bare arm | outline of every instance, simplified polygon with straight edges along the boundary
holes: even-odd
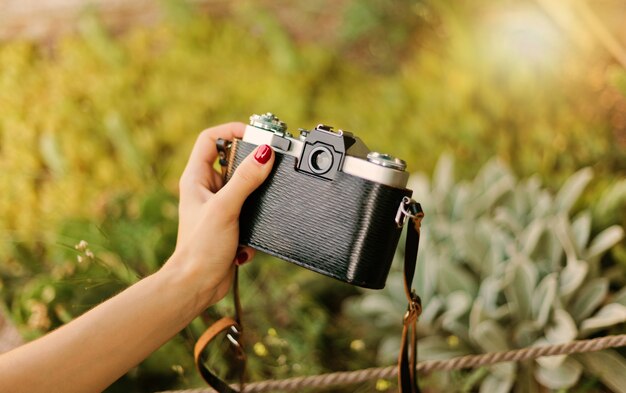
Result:
[[[242,163],[229,183],[223,189],[220,177],[211,167],[216,157],[215,140],[220,137],[228,139],[242,135],[244,126],[238,122],[207,129],[199,137],[180,182],[179,230],[176,250],[163,268],[59,329],[39,339],[0,356],[0,390],[14,392],[88,392],[101,391],[144,359],[187,325],[203,310],[225,296],[232,282],[233,261],[243,262],[253,257],[253,249],[243,248],[237,254],[239,212],[245,199],[268,175],[274,160],[273,154],[265,148],[265,157],[270,154],[269,162],[253,157],[256,151]]]

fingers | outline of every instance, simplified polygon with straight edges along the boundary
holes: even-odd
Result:
[[[216,141],[219,138],[231,140],[235,137],[242,138],[245,130],[245,124],[233,122],[221,125],[204,130],[198,137],[194,146],[188,162],[181,179],[189,180],[194,182],[198,182],[207,188],[211,188],[212,180],[211,174],[212,166],[217,157]]]
[[[246,246],[242,246],[238,248],[234,263],[236,264],[234,265],[240,266],[248,262],[253,259],[255,254],[255,250],[253,248]]]
[[[224,212],[230,216],[238,217],[239,213],[244,202],[249,195],[264,182],[271,170],[274,162],[274,153],[270,146],[266,145],[261,145],[246,157],[237,168],[231,178],[221,190],[215,196],[223,200]]]

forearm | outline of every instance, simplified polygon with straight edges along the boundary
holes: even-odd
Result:
[[[163,269],[157,273],[144,279],[113,298],[101,304],[75,320],[44,337],[19,348],[0,357],[0,385],[12,392],[88,392],[101,391],[145,358],[183,328],[207,305],[211,295],[210,291],[199,290],[192,274],[179,272],[174,269]]]

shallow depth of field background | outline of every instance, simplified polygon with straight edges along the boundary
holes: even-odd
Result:
[[[3,33],[0,45],[0,311],[15,324],[25,341],[54,329],[160,267],[174,249],[177,224],[177,181],[198,132],[209,126],[233,120],[246,122],[250,114],[272,111],[293,128],[310,128],[321,122],[353,131],[373,150],[389,152],[406,160],[410,171],[433,181],[433,195],[444,187],[443,199],[452,194],[482,196],[501,175],[488,176],[496,165],[512,184],[524,184],[531,177],[537,186],[510,187],[509,199],[526,192],[526,202],[541,194],[555,201],[555,217],[571,219],[576,255],[587,264],[575,290],[566,293],[561,278],[552,304],[528,326],[531,342],[508,336],[507,342],[532,344],[566,325],[576,339],[624,332],[626,248],[620,227],[626,225],[626,3],[617,0],[587,1],[393,1],[316,0],[287,2],[163,1],[150,6],[156,18],[124,17],[124,23],[103,17],[97,7],[85,7],[60,33],[32,38]],[[393,314],[398,320],[374,324],[357,311],[363,307],[380,319],[384,312],[362,304],[364,299],[385,309],[385,298],[261,255],[243,270],[243,294],[251,379],[280,378],[390,364],[385,338],[398,336],[402,309]],[[485,369],[427,377],[429,391],[607,392],[619,390],[584,359],[571,358],[568,368],[531,362],[512,370]],[[225,300],[112,386],[108,392],[143,392],[203,386],[192,365],[192,345],[209,319],[232,311]],[[442,337],[441,345],[466,353],[488,352],[470,327],[467,337],[445,323],[426,323],[421,335]],[[550,273],[559,274],[569,255],[566,240],[557,235],[564,252],[528,252],[528,260],[538,265],[549,259],[555,269],[531,274],[533,286]],[[521,323],[511,315],[522,308],[506,308],[523,295],[503,293],[491,300],[513,313],[499,320],[498,332],[514,331]],[[393,391],[396,382],[377,381],[332,391],[341,392]],[[439,228],[441,256],[452,255],[460,231]],[[464,298],[475,304],[484,275],[462,261],[463,277],[473,276],[478,285]],[[616,375],[626,375],[625,350],[614,350],[610,367]],[[464,224],[466,229],[496,212],[502,198],[497,197],[475,218]],[[582,324],[612,303],[612,312],[587,333]],[[427,210],[424,231],[437,226],[436,215]],[[469,305],[454,320],[471,326]],[[514,278],[504,274],[497,285],[505,288]],[[519,214],[520,232],[529,221],[526,213]],[[595,287],[583,287],[593,274]],[[415,193],[417,201],[433,197]],[[550,237],[550,224],[541,232]]]

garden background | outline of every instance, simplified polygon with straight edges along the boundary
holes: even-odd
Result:
[[[230,120],[246,121],[252,113],[272,111],[293,127],[312,127],[321,122],[354,131],[374,150],[392,153],[407,160],[415,199],[422,202],[426,212],[417,286],[426,306],[420,326],[420,358],[442,358],[622,333],[626,316],[626,247],[623,230],[626,220],[626,4],[619,0],[397,1],[174,1],[140,2],[122,12],[108,12],[104,1],[57,14],[32,12],[27,22],[14,19],[0,1],[0,222],[0,308],[25,340],[34,340],[158,269],[174,249],[177,223],[177,182],[196,136],[203,128]],[[241,271],[252,381],[393,364],[404,303],[395,264],[385,291],[364,291],[261,255]],[[618,349],[594,354],[552,358],[423,377],[424,385],[431,392],[625,392],[626,351]],[[143,392],[203,386],[192,365],[192,346],[209,319],[232,312],[225,300],[109,388],[108,392]],[[334,390],[338,392],[395,391],[395,381],[378,381]]]

